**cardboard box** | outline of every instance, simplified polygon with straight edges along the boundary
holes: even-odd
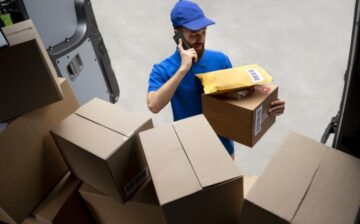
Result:
[[[103,194],[84,182],[79,191],[84,200],[85,200],[97,223],[106,223],[143,224],[165,224],[165,222],[155,192],[152,181],[148,179],[127,203],[122,204]]]
[[[199,115],[190,118],[139,133],[141,143],[146,157],[155,189],[166,223],[238,223],[243,199],[243,180],[240,172],[213,130],[203,115]]]
[[[243,176],[244,186],[244,197],[246,196],[255,183],[258,177],[256,176]]]
[[[275,122],[275,117],[271,116],[268,116],[268,110],[270,107],[271,102],[277,99],[278,91],[278,87],[272,84],[262,85],[270,90],[266,93],[257,91],[254,91],[241,100],[235,100],[217,95],[202,95],[202,103],[203,113],[212,127],[218,135],[223,136],[250,147],[253,147],[256,143]]]
[[[79,105],[67,81],[63,78],[61,84],[62,91],[64,96],[63,100],[28,113],[10,122],[6,128],[0,134],[0,221],[8,223],[18,223],[24,220],[31,212],[46,196],[66,173],[68,169],[54,141],[51,137],[49,131],[53,126],[77,109]]]
[[[29,20],[4,28],[3,30],[10,44],[10,47],[2,49],[0,53],[1,69],[1,73],[0,80],[2,93],[0,96],[0,104],[3,108],[0,112],[0,122],[9,120],[33,110],[61,100],[63,97],[60,89],[56,72],[50,59],[32,22]]]
[[[85,203],[81,197],[78,191],[81,184],[81,181],[73,176],[70,172],[68,172],[40,205],[32,213],[32,217],[27,218],[24,222],[32,221],[32,223],[51,223],[55,224],[72,223],[90,224],[95,223]]]
[[[141,151],[137,145],[138,141],[137,132],[149,129],[153,127],[152,118],[143,115],[127,112],[118,106],[99,99],[93,99],[64,120],[56,127],[51,131],[57,144],[61,150],[70,168],[76,176],[105,194],[123,203],[128,199],[145,180],[148,175],[147,172],[146,162]]]
[[[287,138],[268,165],[263,173],[246,196],[242,213],[242,223],[273,223],[336,224],[340,223],[345,224],[355,223],[356,216],[360,205],[360,175],[359,171],[360,165],[360,160],[338,151],[312,140],[298,134],[292,133]]]

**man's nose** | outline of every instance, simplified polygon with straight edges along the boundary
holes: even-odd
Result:
[[[203,43],[205,38],[204,37],[203,35],[198,35],[196,39],[196,42],[200,43],[198,42]]]

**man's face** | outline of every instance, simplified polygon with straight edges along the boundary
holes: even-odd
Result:
[[[196,31],[192,31],[185,28],[181,28],[180,32],[181,31],[184,37],[187,41],[189,43],[190,47],[195,49],[195,50],[199,57],[200,56],[203,54],[205,46],[206,30],[206,28],[201,29]]]

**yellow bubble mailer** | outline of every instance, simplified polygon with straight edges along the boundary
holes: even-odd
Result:
[[[235,68],[213,71],[215,72],[211,72],[199,74],[197,76],[201,81],[204,88],[205,94],[214,94],[227,92],[235,90],[249,87],[257,85],[266,84],[272,82],[273,78],[262,68],[256,64],[251,65],[243,66]]]

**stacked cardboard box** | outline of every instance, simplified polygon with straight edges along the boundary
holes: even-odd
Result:
[[[56,224],[71,223],[92,224],[95,223],[89,211],[86,207],[78,191],[81,184],[81,181],[73,176],[68,172],[45,199],[41,203],[32,213],[32,215],[25,220],[22,224],[31,224],[52,223]]]
[[[159,224],[164,223],[162,212],[151,180],[147,180],[131,199],[124,204],[122,204],[85,183],[81,186],[80,191],[81,196],[83,197],[92,213],[97,223],[108,223],[145,224]]]
[[[0,139],[0,223],[19,223],[32,221],[32,223],[69,223],[71,217],[63,213],[68,210],[58,208],[74,205],[74,199],[78,193],[74,185],[80,185],[79,180],[67,178],[68,168],[57,146],[49,132],[52,127],[76,110],[79,105],[67,81],[58,77],[39,36],[31,21],[28,20],[3,29],[11,46],[0,50],[1,72],[0,83],[2,83],[0,101],[2,108],[0,112],[0,122],[7,122],[1,127]],[[81,209],[72,209],[73,212],[79,212]],[[82,209],[88,209],[83,204]],[[93,220],[89,214],[89,220]]]
[[[9,74],[13,74],[15,80],[5,79],[9,83],[18,80],[25,82],[19,96],[29,94],[30,98],[19,98],[15,103],[27,105],[23,107],[10,105],[14,100],[5,99],[5,111],[0,117],[0,122],[12,118],[0,130],[0,222],[33,224],[46,223],[155,223],[217,223],[354,223],[360,206],[360,160],[352,157],[297,134],[290,134],[261,176],[244,178],[227,153],[216,134],[231,138],[252,147],[276,120],[266,114],[271,101],[277,98],[277,87],[273,85],[264,86],[270,91],[263,93],[256,91],[241,101],[212,96],[203,96],[204,113],[209,122],[201,115],[154,128],[150,117],[127,112],[115,105],[96,99],[80,107],[67,81],[56,77],[55,71],[31,22],[27,21],[6,29],[11,47],[0,51],[0,56],[5,60],[20,54],[30,56],[29,52],[35,51],[31,64],[26,64],[28,72],[33,68],[36,74],[29,73],[30,78],[20,76],[25,72],[20,65],[18,69],[4,68]],[[40,92],[32,96],[30,87]],[[6,89],[5,98],[10,95],[11,89]],[[52,97],[39,97],[48,94]],[[14,65],[10,59],[8,65]]]
[[[21,115],[25,113],[58,101],[62,99],[61,91],[58,85],[58,80],[56,71],[31,20],[29,20],[4,28],[3,30],[11,46],[0,50],[1,72],[0,80],[1,86],[0,103],[1,107],[6,109],[0,110],[0,123]]]
[[[23,115],[10,122],[8,126],[0,134],[0,182],[2,183],[0,189],[0,220],[9,223],[20,222],[31,213],[31,212],[47,195],[66,173],[68,169],[54,141],[50,135],[49,130],[55,125],[79,107],[78,103],[67,81],[63,79],[60,85],[63,93],[64,99],[60,101],[30,112]]]
[[[359,189],[360,183],[360,160],[339,151],[335,150],[308,138],[297,134],[290,134],[266,168],[264,172],[258,179],[245,198],[242,214],[242,223],[277,223],[322,224],[355,223],[360,203],[360,193]]]
[[[243,194],[243,180],[240,172],[208,123],[203,115],[199,115],[176,122],[172,124],[162,126],[140,133],[140,139],[148,164],[157,197],[166,223],[238,223],[242,204]]]
[[[170,124],[140,132],[139,136],[140,144],[136,146],[143,151],[152,179],[146,181],[127,202],[122,203],[115,197],[106,194],[85,182],[80,189],[81,194],[98,223],[125,223],[129,224],[170,223],[238,223],[243,199],[243,180],[240,172],[208,123],[203,115],[200,115]]]
[[[153,127],[152,119],[147,116],[126,112],[117,106],[96,98],[81,107],[51,130],[52,134],[63,154],[72,171],[76,176],[105,194],[123,203],[135,192],[148,177],[146,165],[142,152],[138,146],[138,132],[149,129]]]

